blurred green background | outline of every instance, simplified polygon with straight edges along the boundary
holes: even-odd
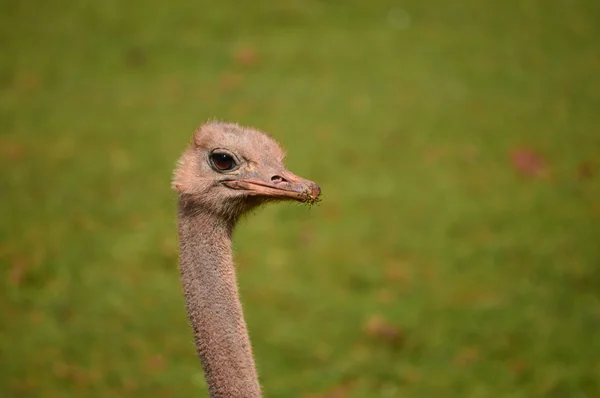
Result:
[[[4,397],[205,397],[206,389],[187,321],[177,267],[176,198],[169,186],[172,167],[198,125],[209,119],[231,120],[269,132],[287,148],[289,169],[322,185],[324,200],[317,206],[278,205],[262,209],[239,225],[234,239],[240,286],[264,391],[270,397],[600,397],[600,12],[597,0],[551,1],[290,1],[278,2],[40,1],[3,0],[0,4],[0,274],[0,394]]]

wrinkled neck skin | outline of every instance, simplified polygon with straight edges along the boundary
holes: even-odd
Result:
[[[187,201],[181,195],[179,203],[180,269],[188,316],[194,333],[197,350],[205,375],[211,397],[253,398],[262,397],[246,325],[243,315],[232,258],[231,237],[236,220],[212,213],[206,209]]]

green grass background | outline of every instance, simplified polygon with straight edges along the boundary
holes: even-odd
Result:
[[[199,123],[216,117],[267,130],[288,149],[288,168],[321,184],[325,199],[317,206],[278,205],[262,209],[239,225],[234,240],[240,286],[265,395],[274,397],[599,397],[600,389],[600,2],[592,0],[423,1],[216,1],[2,1],[0,5],[0,394],[4,397],[206,397],[206,389],[187,322],[177,268],[176,205],[169,179],[176,160]],[[539,155],[543,176],[514,170],[510,154],[519,147]]]

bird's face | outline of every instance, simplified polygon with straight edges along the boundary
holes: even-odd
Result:
[[[233,124],[215,122],[204,125],[195,133],[193,142],[181,158],[175,173],[173,187],[193,202],[212,209],[219,213],[240,214],[266,201],[273,200],[292,200],[311,203],[316,201],[320,194],[320,187],[315,183],[297,176],[283,166],[283,151],[273,140],[258,131]]]

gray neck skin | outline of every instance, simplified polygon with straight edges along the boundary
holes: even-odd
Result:
[[[189,319],[194,333],[197,350],[202,364],[211,397],[253,398],[261,397],[261,393],[249,338],[239,298],[235,271],[232,260],[231,237],[235,222],[198,208],[186,208],[185,201],[180,198],[179,211],[180,260],[181,277]]]

